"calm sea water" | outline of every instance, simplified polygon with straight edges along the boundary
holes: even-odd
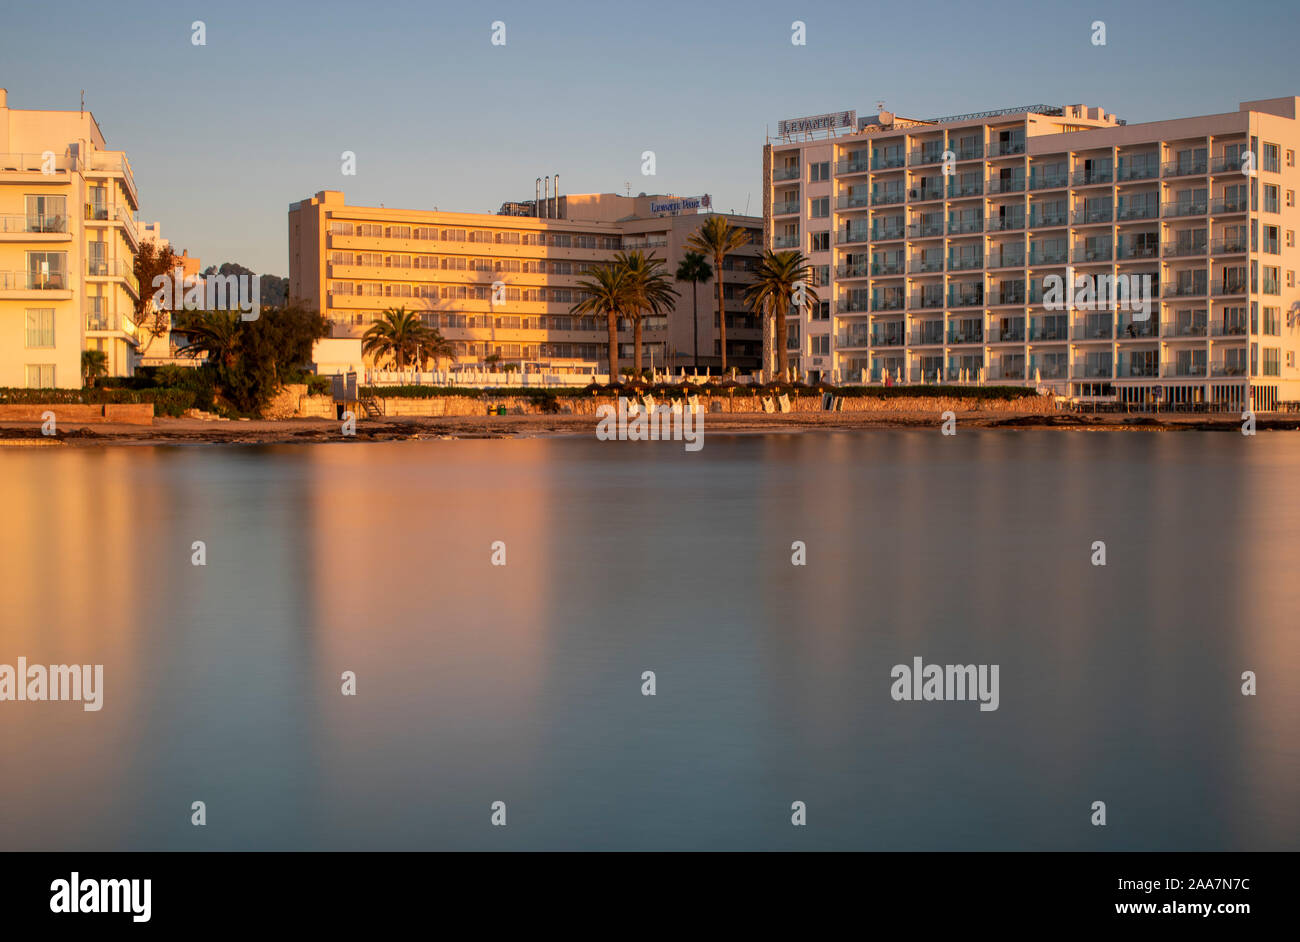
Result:
[[[687,455],[680,444],[558,439],[250,447],[63,448],[0,452],[5,511],[0,546],[0,663],[103,663],[106,689],[100,713],[69,703],[0,703],[0,847],[10,849],[1300,849],[1300,500],[1300,435],[993,432],[872,431],[707,438],[703,451]],[[927,663],[1000,664],[1000,709],[982,713],[974,702],[907,703],[890,699],[890,667],[920,655]],[[1259,696],[1241,696],[1241,671],[1257,672]],[[492,802],[506,802],[508,827],[490,826]],[[340,673],[356,672],[358,696],[340,695]],[[206,802],[207,827],[190,826],[192,801]],[[490,566],[490,543],[505,541],[507,566]],[[806,802],[808,827],[790,826],[794,800]],[[1107,827],[1088,823],[1095,800],[1107,802]],[[1090,565],[1093,541],[1106,541],[1108,565]],[[807,544],[807,566],[791,566],[792,541]],[[193,541],[206,542],[207,566],[190,565]],[[657,673],[657,696],[640,695],[645,670]]]

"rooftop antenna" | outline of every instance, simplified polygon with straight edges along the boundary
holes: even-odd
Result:
[[[625,181],[625,194],[630,198],[630,182]]]
[[[878,112],[883,112],[885,109],[885,104],[884,100],[878,100],[877,103]]]
[[[80,107],[81,113],[84,117],[84,88],[81,91],[81,105]]]
[[[748,215],[748,211],[750,200],[750,194],[747,193],[747,199],[745,211],[745,215]]]

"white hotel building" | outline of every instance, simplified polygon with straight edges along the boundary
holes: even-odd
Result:
[[[1300,129],[1300,97],[1244,102],[1236,112],[1128,125],[1100,108],[1035,106],[928,120],[905,119],[887,112],[859,120],[849,111],[810,122],[783,122],[781,136],[764,147],[764,224],[768,246],[807,254],[817,278],[821,306],[791,319],[786,340],[792,363],[812,377],[903,381],[1041,385],[1080,400],[1275,408],[1277,402],[1300,400],[1300,292],[1296,287]],[[1148,317],[1118,305],[1045,305],[1045,277],[1148,276],[1154,292]]]

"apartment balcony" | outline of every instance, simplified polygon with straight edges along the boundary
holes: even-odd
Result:
[[[1075,340],[1086,341],[1104,340],[1108,341],[1114,339],[1114,324],[1107,323],[1105,324],[1084,324],[1075,326],[1070,333],[1071,339]]]
[[[1159,217],[1159,204],[1141,204],[1134,206],[1125,206],[1117,211],[1116,215],[1117,221],[1126,222],[1139,220],[1154,219]]]
[[[871,337],[871,345],[874,347],[902,347],[905,341],[905,337],[902,331],[889,331],[873,333]]]
[[[9,242],[65,242],[71,239],[67,217],[62,215],[42,214],[14,214],[12,215],[0,215],[0,241]]]
[[[1157,363],[1143,361],[1124,363],[1122,357],[1116,373],[1116,378],[1121,379],[1146,378],[1155,378],[1159,376],[1159,367]]]
[[[912,150],[910,154],[910,164],[913,166],[941,163],[944,147],[941,142],[939,145],[931,147],[924,147]]]
[[[902,153],[892,153],[886,154],[877,152],[872,155],[872,169],[879,171],[895,169],[901,168],[905,166],[905,155]]]
[[[1206,378],[1208,374],[1207,363],[1194,361],[1192,362],[1183,362],[1167,363],[1162,366],[1161,376],[1171,378]]]
[[[1165,202],[1163,215],[1167,218],[1205,215],[1208,207],[1207,202],[1177,200],[1172,202]]]
[[[1001,252],[991,251],[987,257],[987,267],[991,269],[1008,268],[1020,268],[1025,266],[1027,256],[1022,247],[1020,250],[1015,252],[1005,251]]]
[[[836,162],[836,172],[841,175],[846,174],[868,173],[870,170],[869,162],[863,158],[854,158]]]
[[[874,276],[880,276],[884,277],[905,274],[904,265],[901,259],[884,262],[873,262],[871,266],[871,274]]]
[[[987,220],[987,231],[994,232],[1000,232],[1021,230],[1025,228],[1023,213],[1009,216],[990,215]]]
[[[1247,211],[1247,200],[1244,198],[1238,198],[1228,199],[1216,199],[1211,204],[1211,212],[1214,214],[1228,214],[1243,213]]]
[[[923,202],[940,200],[944,199],[944,191],[941,183],[934,186],[927,186],[912,188],[909,192],[909,199],[913,202]]]
[[[1213,162],[1211,168],[1211,172],[1215,174],[1224,173],[1240,173],[1242,160],[1241,156],[1229,158],[1216,158]]]
[[[773,245],[774,249],[795,249],[799,248],[801,243],[800,236],[796,235],[778,235],[773,237]]]
[[[1200,158],[1195,160],[1166,162],[1162,167],[1162,176],[1168,178],[1190,176],[1205,175],[1209,167],[1206,159]]]
[[[949,291],[948,306],[953,308],[964,307],[979,307],[984,305],[984,294],[982,288],[977,290]]]
[[[906,195],[906,191],[901,190],[877,191],[873,191],[871,199],[873,205],[878,206],[900,204],[904,202]]]
[[[949,197],[954,199],[981,196],[983,193],[983,181],[967,182],[963,183],[955,179],[949,180]]]
[[[869,343],[869,334],[865,331],[850,331],[846,332],[841,332],[836,339],[836,345],[837,349],[864,349],[868,347]]]
[[[852,297],[845,299],[838,300],[836,307],[837,313],[844,314],[864,314],[869,313],[869,303],[866,297]]]
[[[132,266],[122,259],[101,259],[87,258],[86,263],[86,277],[101,278],[109,278],[124,281],[134,294],[139,295],[138,281],[134,274]]]
[[[1031,248],[1030,255],[1030,265],[1064,265],[1067,261],[1067,252],[1064,248],[1060,249],[1045,249]]]
[[[962,161],[982,159],[984,155],[984,150],[983,145],[969,145],[951,148],[954,152],[957,161]]]
[[[1031,323],[1029,338],[1030,342],[1064,341],[1068,339],[1068,329],[1063,325],[1045,325],[1038,323]]]
[[[912,330],[909,341],[910,345],[941,346],[944,342],[942,324],[937,323],[919,330]]]
[[[869,277],[871,273],[870,267],[864,263],[851,265],[847,264],[838,266],[836,270],[837,277],[842,279],[863,278]]]
[[[992,364],[986,371],[984,377],[985,382],[1004,381],[1024,381],[1026,376],[1024,363],[1018,364]]]
[[[1063,227],[1068,224],[1068,217],[1066,213],[1062,212],[1044,213],[1032,212],[1030,218],[1030,228],[1040,228]]]
[[[1016,193],[1025,191],[1025,181],[1023,177],[1016,177],[1004,179],[995,177],[988,180],[986,191],[987,194],[991,195],[1003,193]]]
[[[942,223],[912,223],[907,228],[909,238],[927,238],[940,237],[944,235],[944,227]]]
[[[1192,281],[1190,282],[1178,282],[1166,283],[1162,288],[1161,297],[1165,298],[1184,297],[1205,297],[1207,285],[1202,281]]]
[[[1116,251],[1116,259],[1120,261],[1127,261],[1153,259],[1159,255],[1156,243],[1139,243],[1137,244],[1121,244]]]
[[[1024,343],[1026,334],[1023,325],[1010,327],[1004,330],[999,326],[989,326],[988,331],[987,343],[991,344],[1008,343]]]
[[[951,326],[948,335],[948,344],[955,345],[984,344],[984,334],[982,328],[968,328]]]
[[[137,325],[133,319],[123,313],[106,313],[87,311],[85,317],[85,329],[89,332],[98,332],[119,333],[134,337],[137,330]]]
[[[1108,245],[1093,247],[1076,246],[1072,254],[1072,261],[1078,263],[1108,263],[1114,260],[1113,246]]]
[[[1244,363],[1215,363],[1211,365],[1211,376],[1216,377],[1243,377],[1247,375],[1247,370]]]
[[[901,293],[877,297],[873,297],[871,301],[871,312],[874,313],[896,311],[902,311],[905,306],[905,298]]]
[[[1024,305],[1026,296],[1024,288],[1003,290],[995,287],[988,290],[986,294],[986,305],[993,306]]]
[[[1110,224],[1113,219],[1113,208],[1108,206],[1100,209],[1082,210],[1074,211],[1073,220],[1074,225],[1079,226],[1098,224]]]
[[[1237,323],[1219,323],[1212,326],[1212,336],[1231,338],[1240,337],[1244,338],[1247,332],[1245,322]]]
[[[894,226],[884,226],[874,227],[871,231],[871,241],[880,241],[901,239],[905,238],[905,228],[902,224]]]
[[[991,141],[988,146],[988,157],[991,158],[1022,155],[1026,152],[1026,142],[1022,140],[1003,141]]]
[[[1141,320],[1121,317],[1116,332],[1116,339],[1121,340],[1152,339],[1158,336],[1159,324],[1156,316],[1151,316]]]
[[[1076,170],[1071,176],[1072,186],[1084,186],[1110,184],[1114,182],[1114,175],[1112,169]]]
[[[1163,244],[1161,252],[1162,256],[1167,258],[1201,256],[1206,255],[1207,244],[1204,240],[1197,242],[1168,242]]]
[[[941,273],[944,269],[944,264],[942,259],[923,259],[913,258],[909,265],[909,273],[918,274]]]
[[[1050,171],[1040,174],[1031,174],[1030,181],[1030,190],[1036,190],[1064,188],[1069,185],[1069,174],[1064,171]]]
[[[1207,324],[1203,321],[1166,321],[1162,326],[1162,336],[1169,338],[1203,338],[1207,336]]]
[[[83,172],[87,175],[94,175],[102,173],[121,175],[123,183],[130,195],[133,202],[138,206],[138,193],[129,161],[124,153],[118,152],[105,151],[91,154],[87,160],[83,161]]]
[[[1030,366],[1030,372],[1035,379],[1052,380],[1060,380],[1067,378],[1067,371],[1064,365],[1059,363],[1052,365],[1044,365],[1035,363]]]
[[[909,307],[916,309],[940,309],[944,308],[944,299],[942,294],[938,293],[914,293],[912,297]]]
[[[772,209],[773,215],[787,215],[798,214],[801,208],[799,200],[793,200],[774,204]]]
[[[1121,167],[1116,174],[1116,182],[1120,183],[1156,179],[1159,175],[1159,164],[1149,163],[1144,165],[1135,167]]]
[[[869,199],[867,195],[863,194],[853,194],[838,197],[837,202],[837,208],[842,210],[849,209],[857,209],[866,208],[869,204]]]
[[[1109,362],[1103,363],[1075,363],[1071,370],[1071,378],[1083,380],[1108,380],[1113,378],[1113,364]]]
[[[948,271],[966,271],[980,269],[984,267],[984,260],[982,255],[974,256],[954,256],[949,258],[948,263]]]
[[[1212,254],[1216,255],[1243,254],[1247,252],[1247,245],[1245,239],[1222,239],[1216,240],[1212,243]]]
[[[26,271],[0,271],[0,291],[39,292],[71,291],[72,283],[66,272],[56,271],[46,273]]]
[[[1231,279],[1215,282],[1211,286],[1213,296],[1231,296],[1247,294],[1247,285],[1244,279]],[[1268,290],[1270,286],[1265,284],[1263,293],[1270,294],[1277,294],[1276,290],[1272,291]]]
[[[954,220],[949,222],[948,229],[948,235],[959,235],[966,234],[981,233],[984,227],[982,219],[960,221]]]
[[[796,166],[792,167],[774,168],[772,172],[772,180],[776,182],[796,180],[800,179],[800,167]]]

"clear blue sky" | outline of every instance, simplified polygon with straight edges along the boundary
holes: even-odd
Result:
[[[234,260],[266,274],[287,274],[287,204],[326,188],[343,189],[352,203],[490,213],[505,199],[531,199],[536,176],[559,172],[563,191],[712,193],[718,208],[758,212],[763,134],[781,118],[848,109],[871,114],[878,99],[900,115],[930,117],[1035,103],[1102,105],[1130,122],[1235,110],[1239,100],[1300,94],[1300,58],[1295,51],[1300,6],[1295,0],[1154,2],[815,2],[804,0],[605,2],[303,2],[224,0],[171,3],[7,3],[0,33],[0,86],[8,88],[11,108],[77,108],[82,89],[111,146],[128,151],[142,196],[141,218],[162,221],[164,235],[210,264]],[[340,153],[356,152],[358,175],[342,177]],[[791,22],[807,23],[807,46],[791,45]],[[657,176],[641,176],[641,152],[657,154]],[[190,23],[206,22],[207,46],[192,46]],[[1107,46],[1092,46],[1090,23],[1106,22]],[[492,21],[506,22],[506,46],[490,44]]]

